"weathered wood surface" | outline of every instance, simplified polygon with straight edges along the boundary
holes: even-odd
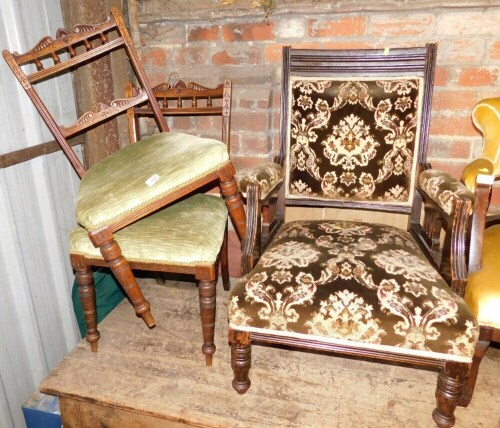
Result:
[[[158,286],[151,280],[142,280],[141,287],[150,303],[158,325],[149,331],[136,316],[130,304],[125,301],[100,324],[101,338],[99,351],[93,354],[82,340],[41,384],[42,392],[64,396],[68,408],[79,408],[78,417],[83,419],[65,426],[82,427],[99,420],[108,427],[139,426],[177,426],[182,422],[188,425],[218,427],[383,427],[433,427],[431,418],[437,374],[432,371],[299,351],[291,351],[265,346],[253,346],[254,367],[251,371],[252,388],[243,396],[237,395],[231,387],[230,349],[227,343],[226,294],[218,283],[216,350],[212,367],[206,367],[200,349],[202,340],[196,284],[167,282],[166,286]],[[468,409],[457,408],[457,427],[500,427],[500,349],[491,347],[482,363],[473,400]]]

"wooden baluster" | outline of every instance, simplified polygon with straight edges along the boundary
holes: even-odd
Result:
[[[41,61],[37,58],[35,58],[34,61],[35,65],[37,69],[37,71],[40,71],[44,69],[44,67]]]
[[[177,108],[182,108],[182,98],[179,96],[177,100]]]
[[[91,43],[86,39],[83,40],[86,50],[87,48],[87,51],[91,50],[93,47]]]
[[[99,33],[99,36],[102,42],[102,44],[106,44],[108,41],[108,40],[107,36],[103,33]]]
[[[197,100],[196,96],[193,96],[192,101],[192,107],[195,108],[197,107]]]
[[[207,107],[212,107],[212,100],[211,96],[208,96],[207,101]]]
[[[59,64],[61,61],[58,55],[54,52],[53,53],[52,51],[51,56],[54,62],[54,65]]]
[[[70,45],[69,47],[68,45],[68,49],[67,47],[70,57],[72,58],[76,56],[76,52],[72,45]]]

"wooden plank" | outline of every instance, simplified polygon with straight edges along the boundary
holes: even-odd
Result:
[[[61,150],[60,145],[54,140],[52,140],[47,142],[33,146],[24,148],[0,155],[0,168],[6,168],[35,158],[41,156]],[[71,146],[73,146],[85,143],[85,135],[80,135],[75,137],[69,142]]]
[[[437,380],[437,372],[315,353],[295,351],[265,346],[252,346],[251,389],[241,397],[231,387],[230,349],[227,344],[226,295],[219,283],[217,291],[216,350],[213,367],[205,367],[201,349],[202,339],[196,286],[192,283],[168,283],[160,287],[151,280],[141,280],[141,287],[151,303],[158,326],[150,331],[135,315],[129,302],[124,301],[99,326],[102,335],[97,354],[91,354],[88,344],[82,341],[42,383],[42,391],[79,400],[84,426],[170,426],[167,422],[208,427],[266,427],[277,426],[300,427],[350,427],[359,426],[382,427],[427,427],[433,425],[431,414],[434,407],[434,393]],[[460,408],[456,411],[458,427],[478,426],[493,427],[492,422],[499,419],[500,397],[488,393],[500,386],[500,379],[494,375],[500,368],[500,350],[492,348],[484,359],[475,394],[478,405],[473,402],[467,410]]]

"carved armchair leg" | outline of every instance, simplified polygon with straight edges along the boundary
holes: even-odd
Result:
[[[75,275],[78,286],[78,291],[82,306],[87,330],[86,339],[90,346],[92,352],[97,352],[98,345],[98,341],[100,337],[100,333],[97,329],[97,318],[96,303],[95,290],[93,278],[93,274],[84,257],[76,255],[71,255],[71,261],[72,265],[75,270]]]
[[[223,287],[225,291],[229,291],[230,289],[229,263],[228,250],[229,245],[228,244],[228,228],[226,224],[225,234],[221,250],[221,258],[220,256],[221,264],[221,275],[222,279]]]
[[[235,171],[231,164],[228,164],[225,168],[219,171],[220,185],[221,191],[225,198],[225,202],[228,208],[230,216],[240,239],[244,239],[246,231],[246,217],[243,202],[240,195],[236,181],[234,178]]]
[[[150,310],[150,304],[144,297],[141,290],[127,261],[122,255],[120,247],[113,238],[113,236],[109,230],[104,229],[94,232],[90,232],[89,236],[94,245],[99,247],[102,255],[104,259],[123,288],[129,298],[133,303],[136,314],[141,317],[149,328],[155,327],[155,321]]]
[[[455,422],[454,412],[459,402],[469,368],[467,363],[456,363],[448,362],[442,370],[438,378],[436,393],[436,407],[433,412],[432,416],[439,428],[448,428],[454,426]]]
[[[232,385],[238,394],[243,394],[250,388],[251,384],[249,377],[249,371],[251,367],[251,346],[249,333],[230,330],[229,333],[229,339],[231,346],[231,366],[233,370],[234,377],[232,383]]]
[[[475,352],[473,359],[471,370],[465,384],[459,404],[460,406],[467,407],[471,401],[475,386],[479,369],[480,364],[491,342],[491,331],[487,328],[481,327],[479,340],[476,345]]]
[[[199,294],[200,312],[203,338],[204,342],[202,346],[202,351],[205,357],[207,367],[212,365],[212,357],[216,350],[216,347],[214,343],[215,321],[216,313],[216,280],[200,280],[198,288]]]

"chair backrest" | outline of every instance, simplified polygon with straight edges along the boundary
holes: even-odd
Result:
[[[436,50],[436,44],[429,44],[425,47],[398,49],[356,50],[319,50],[283,48],[282,120],[280,158],[285,167],[285,204],[290,205],[314,205],[377,210],[411,214],[419,165],[426,161]]]
[[[473,214],[470,235],[469,268],[469,273],[475,272],[481,268],[482,248],[484,231],[485,229],[493,182],[500,179],[500,97],[485,99],[477,103],[472,112],[472,118],[475,125],[483,135],[483,145],[481,155],[466,166],[462,174],[462,181],[470,190],[476,193],[478,202]]]
[[[227,145],[228,154],[230,150],[231,93],[232,85],[231,80],[227,79],[215,88],[209,88],[194,82],[186,83],[179,79],[175,84],[163,83],[153,87],[153,92],[161,107],[161,112],[165,117],[182,116],[222,116],[221,140]],[[127,112],[130,144],[137,141],[141,138],[140,117],[153,117],[153,112],[150,107],[141,105],[129,108]],[[138,89],[129,81],[126,86],[126,98],[132,98],[138,95]]]
[[[3,51],[4,58],[24,89],[80,177],[85,174],[85,169],[68,143],[68,138],[115,116],[131,107],[141,103],[148,102],[160,131],[168,131],[168,127],[157,102],[123,20],[117,8],[111,8],[111,14],[104,23],[95,25],[76,25],[71,33],[59,28],[55,39],[49,36],[42,38],[35,47],[25,53]],[[61,73],[69,71],[93,61],[120,48],[124,48],[136,75],[141,88],[139,92],[134,98],[126,99],[107,100],[98,104],[95,110],[86,112],[72,124],[67,126],[57,124],[38,94],[32,85],[38,82],[52,78]],[[23,66],[28,66],[33,63],[38,71],[25,73]]]

